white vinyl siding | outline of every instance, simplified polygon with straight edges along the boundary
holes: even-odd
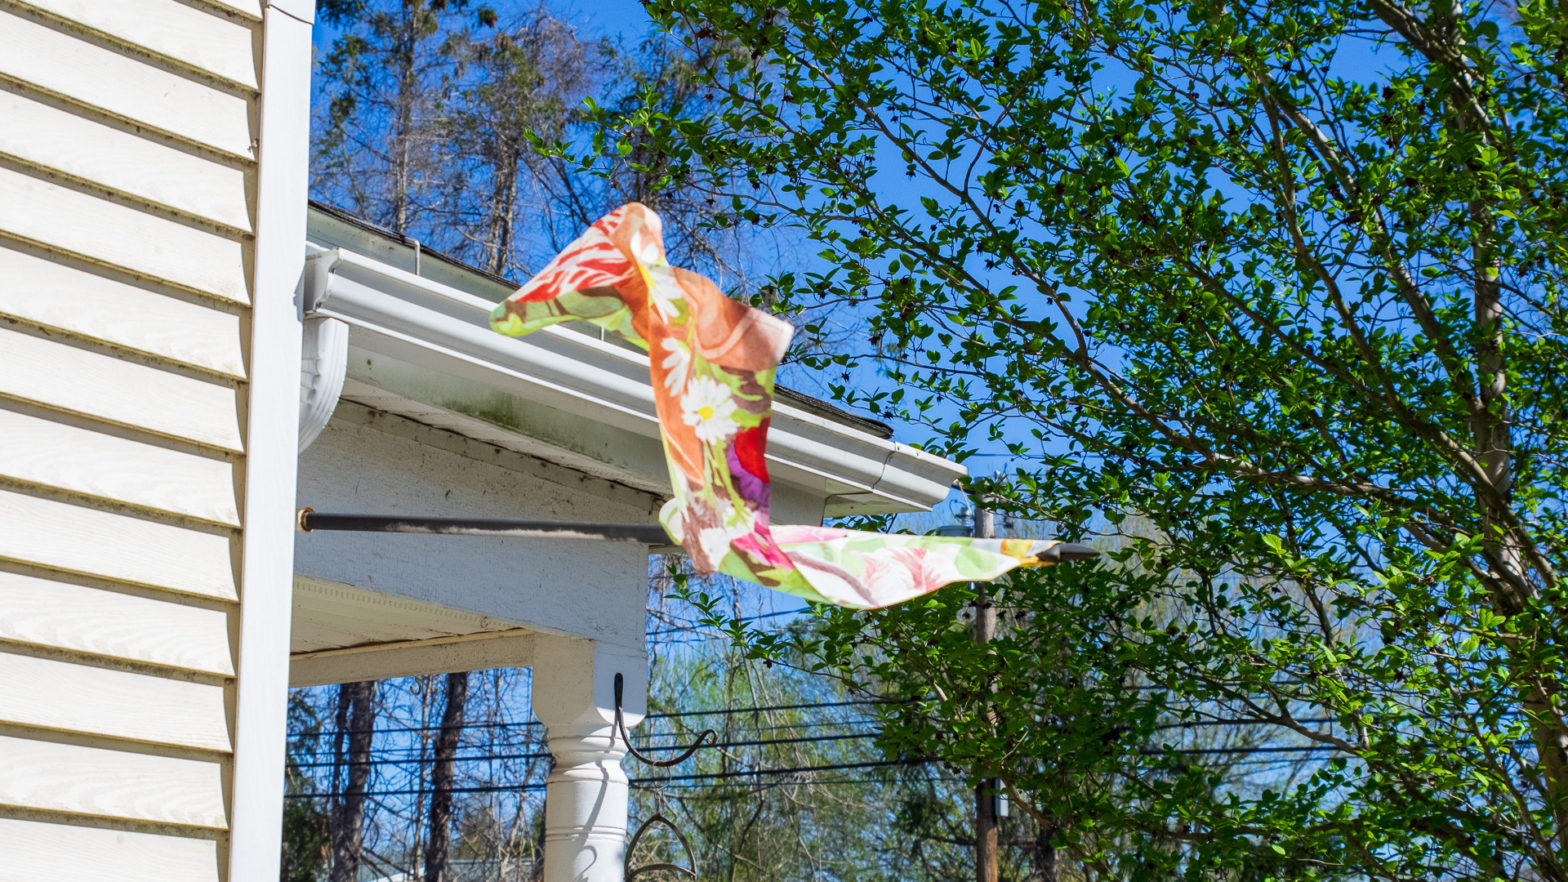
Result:
[[[135,363],[52,335],[0,330],[0,395],[82,415],[106,422],[170,436],[228,451],[241,452],[240,425],[236,389],[228,383],[200,378],[157,366]]]
[[[185,64],[189,69],[221,79],[230,85],[253,91],[259,86],[252,48],[255,32],[249,23],[160,0],[115,0],[111,4],[98,0],[20,0],[29,7],[73,26],[92,30],[134,52]]]
[[[33,882],[37,880],[113,880],[117,882],[202,882],[220,877],[222,851],[216,838],[197,838],[105,828],[85,827],[0,817],[0,853],[6,856],[0,864],[0,882]]]
[[[44,330],[56,330],[238,380],[245,378],[240,310],[160,295],[156,285],[142,285],[104,275],[102,271],[68,263],[59,256],[47,257],[0,244],[0,313]]]
[[[8,611],[0,620],[0,640],[42,647],[50,647],[113,660],[180,669],[225,677],[234,675],[233,649],[228,638],[234,605],[154,592],[146,596],[105,590],[90,584],[78,584],[28,573],[0,572],[0,607]]]
[[[87,106],[96,114],[146,128],[241,159],[253,159],[250,117],[254,103],[250,96],[211,85],[77,36],[45,25],[33,17],[0,10],[0,75],[42,92]],[[4,6],[25,11],[25,6],[6,0]]]
[[[118,501],[156,511],[238,528],[239,519],[234,481],[235,466],[229,460],[168,448],[155,443],[117,436],[39,416],[0,409],[0,479],[53,488],[67,493]]]
[[[104,748],[6,736],[0,733],[0,801],[50,811],[222,829],[227,824],[222,788],[222,760],[210,758],[161,756]]]
[[[261,5],[250,0],[0,0],[0,684],[0,882],[71,879],[223,882],[233,782],[236,644],[245,502],[249,311],[255,267],[256,153]]]
[[[18,725],[145,743],[226,752],[233,748],[227,720],[225,685],[84,664],[70,660],[0,652],[0,674],[9,685],[0,694],[0,720]]]
[[[234,540],[223,534],[107,510],[108,506],[93,505],[0,489],[0,522],[7,525],[0,533],[0,561],[8,561],[224,600],[235,600],[238,596],[231,558]]]
[[[9,129],[4,149],[11,160],[61,180],[80,182],[87,186],[108,185],[117,193],[243,233],[253,232],[247,196],[248,178],[243,162],[219,160],[169,142],[150,140],[122,126],[77,115],[34,94],[0,91],[0,117]]]
[[[261,0],[192,0],[193,4],[206,6],[221,12],[228,13],[233,17],[239,19],[247,19],[253,22],[260,22],[262,15],[262,5]]]
[[[249,303],[245,256],[249,243],[234,237],[221,235],[147,211],[151,206],[126,205],[120,192],[114,202],[95,192],[55,183],[30,170],[26,173],[0,166],[0,230],[50,251],[60,251],[105,266],[176,285],[179,289],[241,303]],[[50,211],[38,211],[41,205],[49,206]],[[0,145],[10,138],[0,134]]]

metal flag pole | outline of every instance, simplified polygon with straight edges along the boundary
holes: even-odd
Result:
[[[298,514],[298,527],[301,532],[335,531],[484,536],[527,538],[581,539],[634,542],[659,549],[668,549],[677,547],[662,527],[655,524],[641,524],[537,521],[533,520],[331,513],[317,512],[310,508],[301,508]],[[1052,563],[1088,559],[1098,556],[1098,552],[1089,546],[1075,543],[1059,543],[1036,556]]]
[[[575,523],[509,519],[325,513],[306,508],[299,510],[298,525],[302,532],[331,531],[369,532],[533,538],[584,539],[633,542],[654,547],[672,546],[673,542],[661,526],[652,524]]]

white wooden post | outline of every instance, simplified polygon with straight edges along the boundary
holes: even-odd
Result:
[[[546,783],[543,882],[623,882],[628,813],[628,781],[620,763],[627,749],[615,729],[614,681],[617,674],[623,675],[623,718],[628,728],[641,720],[646,708],[647,662],[645,651],[565,637],[542,640],[533,664],[532,699],[535,715],[544,725],[555,766]]]

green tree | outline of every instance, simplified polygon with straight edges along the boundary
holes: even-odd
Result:
[[[453,59],[447,39],[470,5],[468,0],[322,0],[317,16],[333,35],[313,74],[317,113],[313,128],[312,193],[404,236],[425,218],[447,188],[438,137],[442,108],[450,90]],[[480,26],[493,25],[497,15],[488,7],[475,6],[472,17]]]
[[[672,169],[662,161],[658,148],[618,122],[609,132],[589,108],[630,109],[651,100],[671,118],[685,118],[707,108],[707,92],[695,76],[711,59],[692,60],[667,39],[653,38],[628,46],[608,39],[590,39],[544,4],[466,0],[321,0],[322,49],[314,81],[312,196],[496,275],[525,277],[580,235],[582,229],[626,201],[642,201],[662,212],[670,252],[683,262],[720,276],[728,286],[748,289],[755,231],[739,228],[717,230],[701,223],[733,190],[730,180],[688,162],[681,166],[682,186],[670,186]],[[619,143],[624,149],[594,153],[590,144]]]
[[[487,26],[452,33],[445,44],[455,63],[454,88],[438,123],[442,144],[442,178],[450,184],[444,192],[443,215],[448,221],[442,246],[499,276],[540,265],[571,240],[560,236],[581,226],[575,218],[599,209],[597,193],[582,193],[582,181],[589,177],[541,147],[586,138],[584,99],[601,92],[610,45],[586,40],[541,5],[527,12],[511,13]]]
[[[814,0],[654,0],[655,14],[702,59],[718,109],[694,121],[650,109],[634,116],[677,180],[687,165],[750,175],[756,190],[715,220],[783,221],[819,244],[822,264],[777,280],[807,329],[849,309],[866,325],[862,346],[814,363],[842,371],[844,399],[931,428],[934,448],[951,455],[1007,451],[1019,465],[1004,481],[975,482],[1008,509],[1078,536],[1094,518],[1146,517],[1154,529],[1127,537],[1114,566],[1026,573],[997,590],[1028,624],[980,651],[953,624],[971,598],[951,589],[925,603],[865,616],[829,612],[817,637],[793,642],[844,677],[920,700],[925,712],[894,723],[889,742],[1004,778],[1015,802],[1073,857],[1074,872],[1106,878],[1568,879],[1568,711],[1562,706],[1565,542],[1563,278],[1568,197],[1568,25],[1555,5],[1320,1],[1295,4]],[[1215,770],[1228,755],[1194,753],[1180,726],[1262,726],[1268,748],[1316,759],[1235,783]]]
[[[324,876],[328,865],[328,850],[331,842],[327,801],[314,795],[315,781],[300,764],[314,761],[322,752],[323,723],[320,714],[306,693],[294,692],[289,695],[287,717],[288,734],[282,836],[281,882],[316,882]]]

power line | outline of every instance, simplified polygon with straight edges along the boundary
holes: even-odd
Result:
[[[679,781],[798,774],[816,771],[845,770],[917,764],[928,761],[923,759],[890,760],[770,769],[682,775],[663,777],[647,777],[628,779],[631,784],[656,784],[665,781]],[[460,787],[442,788],[441,792],[457,794],[541,789],[546,785],[475,785]],[[408,789],[364,792],[365,797],[379,797],[421,795],[437,792],[437,788],[425,787]],[[291,798],[321,798],[337,795],[331,791],[313,792],[285,795]]]
[[[907,759],[871,761],[766,769],[737,770],[724,772],[645,777],[630,779],[631,784],[657,784],[668,782],[715,780],[810,773],[820,771],[879,768],[925,764],[939,761],[932,758],[911,758]],[[1137,752],[1144,756],[1183,755],[1200,755],[1307,754],[1338,751],[1334,745],[1302,745],[1292,746],[1230,748],[1189,748],[1169,749],[1143,748]],[[543,788],[543,784],[518,785],[477,785],[441,789],[454,794],[536,790]],[[365,792],[366,797],[422,795],[436,792],[437,788],[423,787],[412,789]],[[336,795],[333,791],[313,792],[286,795],[290,798],[323,798]]]
[[[645,633],[645,637],[654,637],[659,634],[683,632],[692,633],[703,641],[722,638],[727,636],[719,632],[704,633],[696,630],[702,623],[683,619],[681,624],[671,620],[660,622],[668,627],[652,629]],[[732,620],[741,623],[750,623],[766,619],[790,615],[799,615],[811,612],[809,606],[795,609],[770,612]],[[696,641],[680,641],[684,642],[698,642]],[[663,641],[667,643],[675,641]]]
[[[728,716],[820,708],[913,704],[917,699],[897,699],[868,698],[826,702],[818,702],[699,710],[648,714],[643,717],[644,721],[714,716]],[[543,725],[536,720],[518,722],[497,722],[493,721],[466,723],[456,728],[465,729],[532,729]],[[372,734],[434,732],[442,729],[440,725],[399,727],[373,727]],[[346,729],[322,729],[316,737],[326,738],[357,733],[362,730]],[[1151,684],[1127,687],[1135,691],[1158,690],[1164,687]],[[1302,720],[1301,723],[1333,722],[1333,720]],[[1190,725],[1228,722],[1224,721],[1200,721]],[[1245,724],[1251,721],[1236,721],[1232,724]],[[1170,724],[1170,726],[1189,725],[1184,723]],[[1259,721],[1258,725],[1268,725]]]
[[[1170,753],[1180,755],[1218,755],[1288,753],[1307,753],[1329,751],[1337,751],[1341,749],[1334,745],[1302,745],[1300,746],[1267,746],[1236,748],[1184,748],[1176,749],[1144,748],[1139,750],[1140,755],[1151,756],[1160,756]]]
[[[651,714],[644,715],[643,721],[712,716],[728,716],[803,709],[908,704],[915,702],[909,699],[853,699],[843,701],[717,709]],[[1209,726],[1253,726],[1282,728],[1281,724],[1269,721],[1244,719],[1212,720],[1185,721],[1157,724],[1151,729],[1160,730]],[[765,727],[735,727],[742,731],[763,731],[810,726],[870,725],[881,721],[876,718],[869,717],[856,720],[810,720]],[[467,730],[499,729],[504,730],[539,728],[543,724],[535,720],[523,722],[484,722],[466,723],[456,728]],[[375,727],[370,731],[374,734],[391,734],[441,731],[441,725],[402,727]],[[326,739],[341,734],[355,734],[363,730],[345,729],[324,729],[312,737]],[[1337,718],[1319,717],[1291,721],[1301,725],[1320,725],[1342,722]],[[663,737],[681,733],[648,733],[647,737]],[[1154,689],[1160,687],[1144,686],[1135,689]]]
[[[879,736],[880,732],[861,732],[831,735],[799,736],[786,738],[735,740],[707,745],[716,748],[752,747],[871,739]],[[1146,748],[1140,751],[1145,755],[1163,755],[1167,749],[1182,755],[1226,755],[1239,752],[1258,753],[1311,750],[1333,750],[1331,746],[1290,746],[1223,748]],[[423,758],[418,756],[382,757],[358,761],[340,760],[317,760],[287,764],[289,768],[301,769],[312,768],[368,766],[374,767],[417,763]],[[545,759],[552,757],[548,750],[522,753],[489,753],[453,756],[453,762],[486,762]],[[1209,726],[1245,725],[1252,721],[1228,720],[1207,720],[1157,725],[1155,730]],[[691,744],[645,745],[644,751],[682,752],[691,749]],[[1337,722],[1330,717],[1297,721],[1303,724],[1319,724]],[[689,737],[689,733],[656,733],[648,737]],[[803,728],[814,724],[807,723],[768,729]]]
[[[814,786],[866,785],[871,784],[886,785],[890,783],[884,778],[841,778],[839,779],[815,779],[810,783]],[[666,786],[655,787],[634,783],[633,788],[647,793],[660,794],[668,790],[704,790],[708,785],[692,783],[682,783]],[[783,781],[753,782],[752,790],[767,789],[791,785],[799,782]],[[932,776],[921,779],[930,782],[953,783],[963,783],[965,779],[954,776]]]
[[[851,720],[821,720],[765,726],[741,726],[725,727],[727,733],[731,735],[791,732],[814,729],[842,729],[877,725],[881,721],[876,718],[865,717]],[[408,743],[388,745],[383,742],[372,748],[371,754],[390,761],[414,761],[428,754],[429,747]],[[513,745],[530,746],[542,743],[543,739],[535,736],[499,741],[486,741],[465,745],[490,750],[501,750]],[[690,738],[692,731],[677,732],[641,732],[638,737],[644,739]],[[506,754],[486,754],[459,757],[459,759],[495,759]],[[405,759],[397,760],[392,754],[401,754]],[[655,746],[646,749],[671,749],[667,747]],[[303,765],[324,765],[329,763],[322,762]],[[863,733],[867,738],[877,733]]]
[[[648,777],[633,779],[636,783],[656,783],[701,780],[713,780],[772,775],[800,774],[818,771],[831,771],[851,769],[860,769],[919,764],[930,762],[930,758],[913,758],[907,759],[792,767],[777,769],[740,770],[714,773],[698,773],[660,777]]]
[[[667,719],[700,716],[729,715],[818,708],[870,705],[901,704],[907,701],[893,699],[853,699],[841,701],[805,703],[755,707],[693,711],[646,715],[645,719]]]
[[[708,716],[737,715],[805,709],[895,704],[909,703],[905,700],[891,699],[853,699],[843,701],[806,703],[661,713],[644,715],[643,720],[673,719]],[[536,720],[522,722],[485,722],[467,723],[455,728],[468,729],[511,729],[534,728],[543,725]],[[440,731],[443,727],[439,725],[404,727],[373,727],[372,734],[427,732]],[[364,730],[344,729],[323,729],[317,737],[325,738],[358,733]]]
[[[853,733],[847,734],[771,739],[760,739],[712,743],[706,746],[718,748],[779,745],[851,740],[861,740],[874,737],[876,733]],[[342,767],[394,765],[413,762],[415,758],[382,758],[359,761],[343,761],[323,760],[300,763],[288,763],[289,768]],[[517,754],[486,754],[452,757],[452,761],[489,761],[539,759],[548,758],[551,754],[545,751]],[[643,752],[661,751],[666,752],[680,752],[690,749],[691,745],[647,746],[640,748]]]

